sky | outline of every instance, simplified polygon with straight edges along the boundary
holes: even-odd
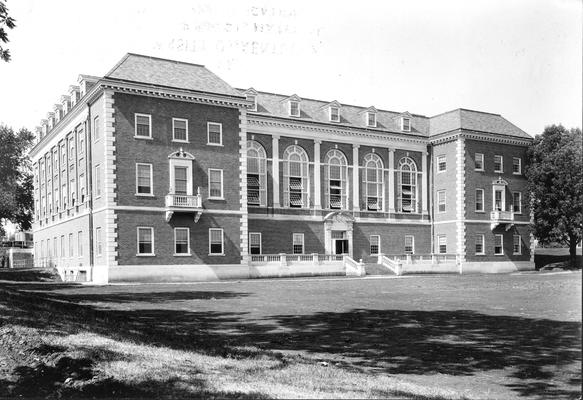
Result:
[[[81,74],[103,76],[128,52],[203,64],[234,87],[246,88],[316,99],[430,116],[461,107],[500,114],[533,136],[542,132],[545,126],[556,123],[573,127],[582,125],[582,4],[580,0],[394,1],[291,1],[251,0],[127,1],[9,0],[5,3],[18,26],[9,33],[12,62],[0,64],[0,122],[16,128],[25,127],[32,130]]]

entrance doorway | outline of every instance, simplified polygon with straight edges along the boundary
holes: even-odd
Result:
[[[347,232],[345,231],[333,230],[331,234],[334,246],[333,245],[334,254],[349,254],[349,242],[347,238]]]

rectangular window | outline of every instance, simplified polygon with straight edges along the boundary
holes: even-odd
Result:
[[[333,122],[339,122],[340,120],[339,108],[337,107],[330,107],[330,121]]]
[[[206,144],[213,145],[222,145],[222,124],[220,123],[208,122],[207,125],[207,131],[208,143]]]
[[[304,252],[304,234],[302,233],[293,233],[293,254],[303,254]]]
[[[412,235],[406,235],[405,238],[405,254],[414,254],[414,236]]]
[[[140,114],[136,113],[135,116],[135,136],[133,137],[140,138],[152,138],[151,123],[151,115],[144,114]]]
[[[410,118],[402,118],[401,122],[402,124],[402,130],[406,132],[410,132],[411,130],[411,123]]]
[[[483,255],[484,253],[484,235],[476,235],[475,238],[475,254],[478,255]]]
[[[482,189],[476,189],[475,193],[475,211],[478,212],[484,212],[484,190]]]
[[[47,239],[47,254],[48,252],[47,256],[50,258],[52,256],[56,257],[57,256],[55,252],[55,254],[51,254],[51,252],[50,239]]]
[[[446,254],[447,252],[447,240],[445,235],[438,235],[438,241],[437,239],[438,249],[438,253],[441,254]]]
[[[502,200],[503,191],[501,190],[495,190],[494,193],[494,210],[497,211],[502,211],[506,208]]]
[[[370,238],[370,254],[372,255],[379,254],[380,252],[380,235],[371,235]]]
[[[95,228],[95,250],[96,256],[101,256],[102,254],[102,231],[100,227]]]
[[[523,213],[522,212],[522,193],[520,192],[513,192],[513,212],[519,214]]]
[[[290,207],[295,208],[301,208],[303,205],[303,195],[302,197],[303,189],[302,178],[298,177],[289,177],[289,189],[290,203]]]
[[[299,102],[295,101],[290,101],[289,104],[289,115],[292,116],[299,117],[300,115],[300,109]]]
[[[475,170],[478,171],[484,171],[484,154],[480,153],[475,153],[475,158],[474,156],[475,164]]]
[[[182,142],[188,142],[189,138],[188,137],[188,120],[184,119],[172,118],[173,130],[173,141]]]
[[[64,144],[62,145],[61,146],[61,168],[64,169],[66,168],[67,162],[66,146]],[[41,174],[42,176],[42,171]]]
[[[260,174],[247,174],[247,198],[248,204],[253,205],[260,205],[261,201],[260,192],[261,194]]]
[[[83,234],[81,230],[80,232],[79,230],[77,239],[78,249],[78,257],[82,257],[83,255]]]
[[[137,255],[154,255],[154,229],[151,227],[137,227]]]
[[[174,228],[174,237],[175,255],[183,254],[190,255],[189,232],[189,228]]]
[[[503,156],[499,155],[495,155],[494,158],[494,172],[503,173]]]
[[[503,255],[503,235],[499,234],[496,234],[494,237],[494,254],[497,255]]]
[[[247,94],[246,97],[247,100],[253,103],[251,107],[247,110],[252,111],[257,111],[257,96],[251,94]]]
[[[55,257],[58,257],[58,248],[57,237],[55,236],[53,240],[53,253]]]
[[[518,158],[514,157],[513,160],[513,174],[518,175],[522,174],[521,173],[521,158]]]
[[[95,194],[96,198],[100,197],[101,195],[101,168],[99,164],[95,166]]]
[[[376,127],[376,113],[372,112],[367,112],[367,126],[372,127]]]
[[[209,198],[222,199],[223,197],[223,170],[219,169],[208,169]]]
[[[519,235],[513,235],[513,254],[516,255],[520,255],[521,253],[521,236]]]
[[[437,192],[438,204],[438,212],[441,213],[445,212],[446,210],[446,192],[445,190],[441,190]]]
[[[249,234],[249,250],[250,254],[261,254],[262,249],[261,248],[261,233],[257,233],[251,232]]]
[[[446,155],[439,155],[437,158],[437,171],[439,172],[437,173],[446,171],[447,167],[446,159]]]
[[[153,195],[153,177],[152,164],[140,163],[136,163],[136,195]]]
[[[63,235],[61,235],[60,240],[60,244],[61,250],[60,255],[63,259],[66,255],[65,250],[65,236]]]
[[[187,178],[188,168],[184,167],[174,166],[174,175],[175,185],[174,192],[177,194],[182,194],[186,196],[187,192],[188,176]]]
[[[82,172],[79,176],[79,187],[80,197],[80,201],[82,204],[85,200],[85,178],[83,173]]]
[[[74,246],[73,233],[70,233],[69,236],[69,257],[73,257],[74,255]]]
[[[99,140],[101,135],[100,128],[99,120],[99,116],[97,116],[94,118],[93,125],[94,141],[98,141]]]
[[[69,158],[70,160],[74,160],[76,155],[75,148],[75,142],[74,137],[69,137],[68,142],[69,140]]]
[[[209,255],[224,255],[223,233],[223,229],[217,228],[210,228],[209,231]]]

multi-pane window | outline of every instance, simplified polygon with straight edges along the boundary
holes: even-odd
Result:
[[[214,255],[224,255],[223,233],[223,229],[217,228],[210,228],[209,231],[209,254]]]
[[[74,246],[73,233],[69,233],[69,257],[73,257],[74,255]]]
[[[405,238],[405,249],[404,247],[405,254],[414,254],[414,236],[412,235],[406,235]]]
[[[297,145],[290,145],[283,154],[284,166],[284,205],[293,208],[300,208],[308,206],[308,190],[309,186],[308,177],[308,166],[309,159],[304,149]]]
[[[66,169],[67,161],[67,152],[66,147],[63,143],[60,148],[61,150],[61,169]]]
[[[95,166],[95,196],[97,197],[101,196],[101,167],[99,164]]]
[[[513,160],[513,174],[518,175],[522,174],[521,173],[521,158],[518,158],[514,157]]]
[[[340,151],[336,149],[332,149],[326,154],[325,161],[325,183],[326,181],[325,193],[328,207],[332,209],[347,209],[347,161],[345,155]]]
[[[447,239],[445,235],[438,235],[437,239],[438,251],[439,254],[446,254],[447,252]]]
[[[82,172],[79,176],[79,185],[80,201],[82,204],[85,200],[85,176]]]
[[[501,190],[495,190],[494,193],[494,210],[497,211],[503,211],[504,209],[503,195],[503,191]]]
[[[475,160],[475,170],[479,171],[483,171],[484,169],[484,154],[480,153],[475,153],[474,162]]]
[[[78,146],[79,154],[82,155],[85,153],[85,134],[83,130],[80,130],[78,133]]]
[[[300,106],[298,101],[289,101],[289,115],[292,116],[299,117],[300,115]]]
[[[494,158],[494,172],[502,173],[503,171],[503,156],[499,155],[495,155]]]
[[[135,114],[135,137],[144,138],[152,138],[151,125],[151,116],[146,114]]]
[[[366,115],[367,126],[372,127],[376,127],[377,123],[376,122],[376,113],[374,112],[367,112]]]
[[[248,204],[265,206],[266,204],[267,193],[266,186],[266,153],[263,147],[257,141],[247,141],[247,198]]]
[[[214,145],[222,145],[222,123],[208,122],[207,125],[207,144]]]
[[[174,228],[174,240],[175,254],[190,254],[189,237],[189,228],[183,227],[179,228]]]
[[[438,156],[437,157],[437,172],[442,172],[446,171],[447,168],[446,155],[440,155]]]
[[[154,255],[154,229],[151,227],[137,227],[137,255]]]
[[[63,210],[65,210],[67,207],[67,187],[66,183],[63,183],[61,191],[62,201]]]
[[[136,163],[136,195],[153,195],[152,168],[152,164],[140,163]]]
[[[209,198],[216,198],[223,199],[223,169],[208,169]]]
[[[48,239],[47,240],[47,253],[48,253],[47,255],[49,258],[53,256],[55,257],[57,256],[55,252],[55,254],[51,254],[50,238]]]
[[[522,193],[520,192],[513,192],[513,212],[516,213],[520,214],[522,211]]]
[[[249,235],[249,253],[252,254],[261,254],[261,233],[254,232],[250,232]]]
[[[499,234],[495,234],[497,235],[494,235],[494,254],[497,255],[502,255],[503,253],[503,235]]]
[[[406,213],[414,213],[417,209],[417,170],[415,162],[410,157],[404,157],[399,162],[399,169],[398,176],[400,181],[398,187],[398,211]]]
[[[63,235],[61,235],[60,240],[60,246],[61,248],[60,255],[63,259],[66,255],[65,250],[65,236]]]
[[[478,212],[484,212],[484,190],[482,189],[476,189],[475,194],[475,211]]]
[[[384,181],[383,166],[381,158],[376,153],[368,153],[364,159],[364,174],[366,194],[367,210],[376,211],[382,211],[383,207],[383,183]]]
[[[411,131],[411,122],[410,118],[406,118],[404,116],[401,120],[401,127],[403,131],[407,132]]]
[[[513,254],[518,255],[522,254],[521,253],[521,236],[519,235],[513,235]]]
[[[96,141],[100,139],[100,135],[101,133],[100,131],[99,116],[96,116],[93,121],[93,132],[94,140]]]
[[[380,252],[380,235],[370,235],[370,254],[372,255],[379,254]]]
[[[483,235],[480,234],[475,236],[475,254],[478,255],[483,255],[484,253],[484,235]]]
[[[331,123],[332,122],[339,122],[340,120],[340,111],[338,107],[330,107],[329,111],[330,115],[329,115]]]
[[[257,96],[253,94],[247,94],[246,97],[247,100],[252,102],[253,104],[251,108],[249,108],[249,111],[257,111]]]
[[[78,256],[78,257],[82,257],[83,255],[83,232],[81,231],[79,231],[77,237]]]
[[[302,233],[293,233],[293,240],[292,244],[293,248],[293,254],[303,254],[304,252],[304,234]]]
[[[179,142],[188,142],[189,138],[188,137],[188,120],[184,119],[172,118],[173,132],[173,140]]]
[[[174,192],[176,194],[180,194],[185,195],[187,194],[188,178],[188,167],[176,166],[174,168],[174,185],[175,183]]]
[[[74,137],[69,137],[68,142],[69,140],[69,159],[74,161],[76,153],[75,152],[75,141]]]
[[[56,235],[53,239],[53,255],[56,257],[58,257],[58,247],[57,238]]]
[[[95,252],[96,256],[101,256],[102,254],[102,231],[101,227],[97,227],[95,230]]]
[[[438,212],[441,213],[445,212],[446,210],[446,192],[445,190],[441,190],[437,192],[438,206]]]

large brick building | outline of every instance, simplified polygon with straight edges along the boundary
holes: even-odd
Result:
[[[425,269],[438,268],[438,259],[452,259],[459,270],[504,271],[533,267],[524,163],[526,149],[533,139],[500,115],[461,109],[431,117],[318,100],[231,87],[203,66],[129,53],[103,77],[80,75],[78,86],[71,86],[38,129],[38,142],[32,150],[35,207],[34,236],[36,266],[56,265],[65,277],[98,282],[132,280],[187,280],[261,276],[273,262],[280,276],[290,275],[289,265],[304,265],[295,273],[334,273],[332,265],[340,259],[375,260],[380,252],[410,263],[432,260]]]

